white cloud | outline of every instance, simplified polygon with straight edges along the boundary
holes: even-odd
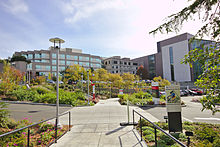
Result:
[[[63,12],[65,16],[65,20],[63,20],[67,23],[69,23],[73,24],[83,19],[85,19],[89,17],[94,15],[94,14],[105,10],[114,9],[122,9],[126,7],[125,3],[123,1],[119,0],[69,0],[71,1],[61,3],[62,7],[62,12]]]
[[[15,15],[18,15],[20,13],[27,13],[29,10],[29,8],[27,4],[22,0],[9,0],[5,1],[3,3],[3,0],[0,4],[4,7],[5,10]]]

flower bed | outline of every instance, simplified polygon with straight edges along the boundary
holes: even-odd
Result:
[[[30,146],[32,147],[39,146],[45,146],[49,144],[55,140],[55,129],[54,125],[48,122],[46,123],[42,123],[34,126],[30,128]],[[1,138],[0,139],[0,146],[14,147],[15,146],[27,146],[27,135],[28,129],[23,129],[25,130],[22,130],[13,134],[5,136]],[[23,120],[16,122],[15,121],[11,122],[11,126],[9,122],[9,124],[7,128],[0,128],[0,134],[3,134],[14,130],[20,128],[27,126],[32,124],[31,120],[27,118],[24,118]],[[57,133],[58,138],[60,136],[68,130],[68,125],[64,125],[63,127],[58,129],[58,135]]]

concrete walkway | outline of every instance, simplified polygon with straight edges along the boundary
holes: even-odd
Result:
[[[127,110],[126,106],[121,106],[116,98],[114,99],[102,100],[94,106],[90,107],[76,107],[71,110],[71,118],[73,126],[69,132],[59,139],[57,143],[52,145],[52,147],[145,147],[146,145],[144,141],[140,142],[140,137],[137,131],[132,126],[128,126],[124,127],[120,126],[120,122],[128,122],[127,114]],[[60,118],[61,124],[68,124],[68,120],[67,116],[65,116]],[[149,114],[147,114],[149,119],[153,121],[159,121]],[[141,113],[147,113],[142,110],[138,108],[134,108]]]

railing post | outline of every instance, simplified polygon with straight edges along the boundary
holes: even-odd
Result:
[[[134,114],[134,108],[133,111],[133,130],[135,128],[134,123],[135,123]]]
[[[157,147],[157,129],[158,128],[154,127],[155,139],[155,147]]]
[[[71,129],[71,112],[69,110],[69,132]]]
[[[27,147],[29,147],[30,141],[30,129],[28,128],[27,143]]]
[[[141,142],[142,140],[142,121],[140,116],[140,125],[141,137]]]
[[[55,143],[57,143],[57,119],[56,117],[55,124]]]

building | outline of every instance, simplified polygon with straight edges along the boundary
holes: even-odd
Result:
[[[147,76],[149,79],[153,79],[156,76],[162,76],[162,69],[161,64],[158,63],[161,63],[161,57],[160,59],[157,52],[156,54],[154,54],[150,55],[137,58],[131,60],[134,62],[138,63],[139,65],[143,65],[144,69],[146,70],[148,74]]]
[[[118,74],[129,73],[136,74],[138,67],[138,63],[134,62],[128,58],[122,58],[119,56],[115,56],[108,58],[104,59],[104,61],[103,62],[105,67],[108,72],[113,73],[120,73]]]
[[[131,61],[134,61],[139,63],[137,64],[142,64],[147,71],[148,71],[150,79],[151,79],[155,76],[160,76],[170,81],[185,82],[195,81],[202,72],[201,66],[198,62],[193,63],[193,65],[191,69],[189,65],[190,64],[181,64],[181,60],[183,59],[185,55],[189,53],[189,51],[195,49],[195,48],[199,48],[203,45],[208,45],[213,44],[213,41],[207,40],[199,40],[195,39],[191,41],[189,40],[194,36],[188,33],[185,33],[162,41],[157,42],[157,53],[152,55],[136,58]]]
[[[50,72],[52,75],[56,75],[56,68],[57,68],[56,64],[57,54],[57,50],[52,47],[51,47],[47,50],[41,50],[27,51],[15,52],[14,55],[20,55],[25,56],[29,61],[30,59],[31,63],[27,65],[27,69],[26,70],[31,72],[31,77],[42,75],[48,76]],[[66,68],[71,65],[78,64],[82,66],[87,69],[91,68],[96,69],[101,68],[101,57],[88,54],[84,54],[81,49],[65,48],[61,48],[59,54],[59,70],[62,71]]]

